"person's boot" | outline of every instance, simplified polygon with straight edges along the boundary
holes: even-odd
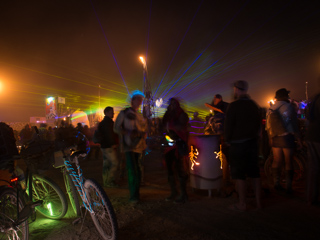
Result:
[[[294,170],[286,170],[286,192],[287,194],[291,194],[293,193],[292,186],[293,178],[294,174]]]
[[[141,165],[140,167],[141,173],[141,179],[140,186],[145,186],[145,177],[144,170],[144,166]]]
[[[180,176],[179,180],[180,184],[180,188],[181,192],[179,197],[173,202],[175,203],[184,203],[188,200],[188,196],[186,190],[186,188],[187,178],[181,178]]]
[[[280,181],[280,173],[281,169],[279,168],[272,168],[272,173],[274,185],[274,189],[278,191],[284,191],[285,189],[281,186]]]
[[[170,176],[169,175],[168,180],[170,186],[171,194],[164,200],[169,201],[173,201],[177,195],[177,191],[175,182],[175,178],[174,176]]]

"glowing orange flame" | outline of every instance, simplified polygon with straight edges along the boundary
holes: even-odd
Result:
[[[194,170],[194,165],[200,165],[200,163],[196,161],[197,157],[199,154],[198,150],[197,148],[193,148],[193,146],[191,146],[191,152],[190,150],[189,156],[191,163],[191,170]]]
[[[220,143],[220,151],[218,152],[215,151],[214,153],[216,154],[216,158],[219,158],[221,165],[220,164],[220,169],[224,168],[222,167],[223,163],[223,155],[222,150],[222,146]]]

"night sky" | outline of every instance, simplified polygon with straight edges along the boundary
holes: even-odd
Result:
[[[139,59],[140,54],[147,58],[148,77],[155,100],[161,96],[165,102],[171,97],[179,97],[187,111],[198,111],[204,114],[209,112],[203,103],[210,102],[216,93],[220,93],[226,101],[232,101],[232,83],[236,80],[242,79],[249,82],[249,94],[261,107],[266,107],[276,90],[284,87],[291,91],[290,97],[298,100],[306,99],[306,82],[308,82],[308,94],[309,98],[320,90],[320,5],[318,0],[292,1],[283,0],[257,1],[228,0],[222,1],[207,0],[201,1],[150,0],[126,1],[91,0],[57,0],[27,1],[1,0],[0,5],[0,80],[2,87],[0,94],[0,121],[28,121],[31,116],[45,117],[45,98],[49,96],[65,96],[67,107],[88,111],[95,111],[99,105],[99,92],[101,107],[113,106],[117,112],[128,104],[128,92],[138,89],[143,90],[143,67]]]

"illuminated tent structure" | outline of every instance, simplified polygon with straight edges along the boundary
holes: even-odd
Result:
[[[87,114],[85,112],[81,111],[78,111],[78,110],[73,113],[71,118],[71,122],[74,127],[76,127],[78,123],[81,123],[84,127],[84,125],[88,125],[90,128],[90,125]]]

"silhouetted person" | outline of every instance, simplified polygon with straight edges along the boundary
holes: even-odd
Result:
[[[315,204],[313,205],[319,204],[319,198],[320,176],[320,94],[317,94],[313,99],[313,100],[308,108],[308,112],[307,117],[309,123],[307,127],[306,137],[306,141],[308,148],[307,176],[307,191],[306,189],[307,197],[307,203],[310,204]]]
[[[224,134],[226,143],[230,144],[228,161],[230,165],[231,173],[232,178],[236,180],[236,188],[239,195],[239,203],[230,206],[230,209],[242,211],[246,210],[246,179],[247,177],[252,179],[256,197],[257,208],[261,208],[261,190],[260,169],[258,164],[259,160],[258,155],[258,143],[261,127],[261,121],[260,110],[257,104],[247,95],[248,85],[247,81],[239,80],[234,83],[234,96],[235,100],[231,103],[230,103],[226,113],[225,128]]]
[[[189,122],[188,116],[181,107],[179,101],[174,98],[169,99],[169,104],[163,118],[163,125],[166,127],[167,133],[171,139],[175,141],[175,143],[173,146],[169,146],[166,150],[165,157],[168,173],[168,181],[170,186],[171,192],[170,196],[165,199],[168,201],[174,201],[177,203],[183,203],[187,201],[188,197],[186,187],[188,176],[188,158],[187,160],[188,152],[188,120]],[[179,179],[180,187],[180,196],[176,199],[178,192],[176,188],[176,183],[175,174],[177,174]]]
[[[105,115],[104,119],[99,123],[98,130],[102,137],[100,144],[103,157],[103,167],[102,171],[103,183],[105,187],[115,187],[119,186],[115,182],[118,165],[117,148],[118,142],[118,138],[113,129],[114,127],[113,116],[114,118],[114,111],[112,107],[106,107],[104,110],[104,115]]]

